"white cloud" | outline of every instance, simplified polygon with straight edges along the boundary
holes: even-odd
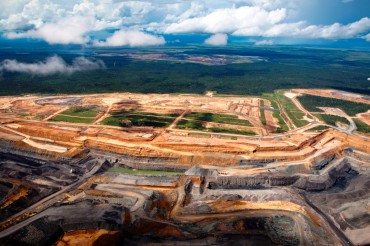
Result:
[[[174,23],[168,26],[166,30],[167,33],[187,33],[191,32],[198,33],[225,33],[232,34],[238,30],[242,30],[250,35],[259,35],[264,27],[273,25],[278,23],[284,19],[286,15],[286,9],[278,9],[269,12],[259,7],[255,7],[243,6],[245,7],[235,8],[219,9],[214,11],[207,15],[200,17],[187,19],[178,23]]]
[[[71,65],[68,65],[61,57],[57,56],[53,56],[48,58],[43,62],[31,63],[27,63],[19,62],[15,60],[6,59],[0,63],[0,72],[6,71],[11,72],[26,73],[34,75],[38,75],[43,76],[60,73],[61,74],[71,74],[75,72],[89,70],[101,69],[105,68],[105,64],[102,60],[98,60],[88,59],[84,57],[78,57],[73,60]]]
[[[257,41],[256,40],[255,45],[273,45],[274,44],[272,40],[262,40],[261,41]]]
[[[213,45],[217,46],[222,45],[226,45],[228,41],[228,36],[225,34],[218,33],[213,35],[212,36],[205,40],[205,44]]]
[[[370,42],[370,33],[366,35],[362,38],[366,39],[366,41]]]
[[[356,37],[370,29],[370,19],[365,17],[355,22],[344,25],[337,23],[323,26],[317,25],[307,25],[305,21],[295,22],[283,22],[286,18],[286,9],[277,9],[270,11],[257,7],[244,7],[237,8],[221,9],[216,10],[205,16],[187,19],[179,22],[170,24],[166,29],[166,33],[208,33],[212,34],[219,33],[226,33],[231,35],[242,36],[282,37],[318,38],[334,39],[341,38],[351,38]]]
[[[173,0],[81,0],[77,1],[69,0],[0,0],[0,31],[8,32],[4,37],[13,38],[35,38],[44,40],[52,44],[86,44],[90,40],[89,36],[90,32],[108,29],[120,29],[125,28],[157,33],[202,33],[211,34],[224,33],[229,35],[246,36],[275,37],[328,38],[335,39],[361,37],[370,30],[369,19],[365,18],[349,24],[336,23],[329,25],[311,25],[303,20],[299,20],[299,13],[305,11],[305,7],[319,5],[319,1],[295,0],[203,0],[199,1]],[[96,45],[113,45],[120,42],[108,41],[98,43]],[[335,4],[339,5],[343,2],[349,2],[354,0],[337,0]],[[130,41],[123,45],[130,45]]]
[[[82,44],[86,43],[90,39],[85,34],[94,29],[95,19],[91,17],[75,16],[72,17],[64,18],[55,23],[48,23],[41,25],[41,27],[37,29],[33,29],[25,32],[10,32],[5,34],[6,37],[10,39],[19,38],[29,38],[42,39],[51,44]]]
[[[165,44],[165,39],[161,36],[152,35],[150,34],[139,31],[133,30],[120,30],[118,31],[117,31],[111,36],[106,39],[106,41],[96,41],[94,42],[94,46],[124,46],[137,47],[148,46],[161,45]]]

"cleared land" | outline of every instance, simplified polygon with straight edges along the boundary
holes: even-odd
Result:
[[[120,94],[10,98],[0,113],[0,240],[13,245],[42,245],[72,243],[87,237],[95,244],[101,243],[133,245],[158,244],[166,245],[183,244],[203,245],[232,243],[236,245],[248,244],[309,245],[366,245],[370,243],[368,213],[370,162],[370,138],[338,128],[324,130],[315,122],[298,129],[294,127],[285,134],[268,133],[261,121],[260,99],[234,96],[212,97],[193,95]],[[83,124],[37,120],[62,116],[81,119],[90,118],[74,111],[61,115],[65,108],[91,108],[92,104],[104,108],[99,115],[103,122],[111,117],[121,125]],[[281,113],[281,118],[294,125],[285,109],[284,100],[271,99],[280,112],[270,108],[269,102],[265,101],[265,111]],[[159,118],[172,121],[171,127],[163,128],[135,126],[141,120],[160,122]],[[259,132],[260,136],[248,136],[251,131]],[[343,120],[328,116],[332,123]],[[307,130],[316,126],[321,132]],[[176,124],[188,129],[175,129]],[[252,126],[241,125],[247,120]],[[275,119],[265,118],[273,124]],[[194,118],[182,118],[187,114]],[[27,118],[18,116],[27,113]]]

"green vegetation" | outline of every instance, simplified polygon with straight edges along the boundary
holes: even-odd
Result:
[[[123,173],[130,174],[138,174],[155,175],[182,175],[185,173],[181,172],[170,172],[166,171],[148,170],[137,170],[128,168],[120,167],[114,167],[109,170],[111,171]]]
[[[265,125],[267,124],[265,114],[264,109],[261,108],[264,107],[264,100],[260,100],[260,104],[261,110],[260,108],[261,122],[264,126]]]
[[[50,119],[50,121],[62,122],[77,123],[86,124],[90,124],[94,122],[94,118],[87,118],[73,117],[62,115],[58,115]]]
[[[296,127],[302,127],[308,124],[309,122],[305,120],[303,120],[304,115],[305,115],[302,111],[298,109],[294,103],[293,104],[292,100],[284,95],[285,91],[279,90],[275,92],[275,95],[277,100],[285,110],[288,116],[293,122]]]
[[[178,113],[164,114],[149,112],[137,111],[132,109],[130,110],[124,110],[113,112],[111,112],[111,115],[114,116],[123,116],[128,114],[137,115],[146,115],[151,116],[168,117],[177,117],[181,114]]]
[[[338,116],[325,114],[315,114],[316,117],[323,121],[327,124],[329,125],[336,126],[336,122],[340,122],[349,125],[350,123],[346,118]]]
[[[276,130],[277,133],[282,133],[288,131],[289,129],[286,123],[283,119],[280,114],[279,108],[276,102],[277,98],[276,100],[275,94],[271,93],[264,93],[262,97],[270,101],[271,103],[271,105],[274,110],[273,117],[277,119],[280,126]]]
[[[212,122],[218,123],[235,125],[246,126],[252,126],[252,124],[247,120],[239,119],[236,115],[218,114],[199,112],[192,112],[189,114],[185,115],[185,117],[183,118],[201,121]]]
[[[76,108],[71,108],[67,110],[66,110],[59,114],[65,115],[79,117],[89,117],[94,118],[100,113],[97,109],[93,108],[75,107]]]
[[[362,121],[357,119],[353,119],[357,127],[357,131],[362,133],[369,134],[370,132],[370,126],[365,123]]]
[[[141,126],[162,127],[167,127],[176,119],[173,117],[169,117],[165,113],[164,115],[147,112],[131,111],[121,111],[119,112],[115,112],[109,117],[108,117],[101,122],[101,124],[107,125],[127,127],[136,126]],[[179,114],[173,114],[173,116],[177,116]]]
[[[369,75],[370,61],[370,53],[366,51],[323,49],[296,47],[268,47],[238,46],[234,45],[220,48],[216,47],[212,48],[197,46],[176,47],[176,50],[167,47],[161,48],[154,47],[139,50],[119,47],[115,49],[94,49],[92,53],[99,55],[107,52],[111,55],[97,57],[105,62],[107,69],[76,72],[69,75],[58,74],[46,76],[32,76],[22,73],[3,72],[3,78],[0,82],[0,95],[16,95],[34,93],[65,93],[69,94],[118,92],[122,91],[146,93],[195,93],[202,94],[206,91],[216,91],[221,94],[259,95],[279,89],[304,88],[333,88],[366,94],[370,94],[369,84],[366,79]],[[259,56],[266,61],[218,66],[211,66],[188,63],[176,63],[165,61],[142,61],[129,59],[121,54],[144,52],[149,53],[174,53],[189,55],[202,55],[211,56],[220,55]],[[1,60],[8,59],[16,59],[20,62],[26,62],[30,63],[45,59],[44,47],[33,46],[27,43],[27,47],[22,47],[26,50],[35,51],[26,56],[4,52],[0,55]],[[59,54],[69,63],[80,54]],[[52,46],[45,52],[52,53],[57,53],[57,47]],[[34,52],[42,49],[43,52]]]
[[[100,112],[95,108],[94,108],[75,107],[64,111],[58,115],[50,119],[50,121],[66,122],[73,123],[90,124],[94,122],[95,118]]]
[[[194,121],[181,119],[177,124],[176,128],[180,129],[193,130],[206,130],[206,129],[202,124],[202,123]]]
[[[354,116],[359,113],[365,112],[370,109],[370,105],[366,104],[353,102],[345,100],[330,98],[309,95],[305,95],[300,97],[299,96],[299,100],[302,104],[308,111],[315,112],[322,111],[317,107],[327,107],[340,108],[350,116]]]
[[[228,128],[212,127],[210,128],[208,128],[207,131],[218,133],[228,133],[232,134],[249,135],[255,135],[257,134],[253,131],[245,130],[240,130]]]
[[[318,126],[317,126],[308,130],[309,131],[322,131],[330,128],[330,127],[322,125]]]
[[[253,131],[245,130],[240,130],[228,128],[218,127],[213,127],[207,128],[202,125],[202,123],[196,121],[190,120],[180,120],[177,125],[176,128],[180,129],[193,130],[204,131],[208,132],[221,133],[240,134],[241,135],[255,135],[257,134]]]

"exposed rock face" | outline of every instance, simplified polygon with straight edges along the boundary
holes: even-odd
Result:
[[[217,176],[217,169],[203,168],[199,166],[195,165],[185,172],[186,175],[201,176],[211,177],[212,176]]]
[[[348,172],[351,170],[351,166],[349,162],[345,159],[338,164],[338,165],[331,168],[326,173],[322,175],[302,176],[300,177],[294,185],[295,187],[309,191],[319,191],[326,190],[332,187],[337,181],[338,180],[342,178],[353,175]]]
[[[299,178],[298,176],[284,177],[285,176],[277,177],[265,175],[255,175],[257,176],[243,177],[223,177],[209,178],[208,180],[210,189],[249,189],[264,188],[274,186],[288,186],[294,184]]]
[[[335,159],[335,154],[332,155],[327,157],[325,157],[325,156],[317,158],[313,161],[313,166],[315,170],[320,170],[324,168],[326,166],[332,161]]]

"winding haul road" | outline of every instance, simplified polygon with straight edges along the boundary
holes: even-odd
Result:
[[[26,215],[36,211],[39,207],[51,202],[54,203],[58,201],[53,201],[53,198],[54,199],[66,192],[70,190],[72,190],[81,185],[88,179],[96,173],[102,165],[103,163],[102,161],[97,163],[91,170],[74,183],[65,187],[59,191],[50,195],[46,197],[34,204],[18,213],[12,216],[1,222],[1,224],[4,224],[19,217],[20,218],[25,215]],[[25,226],[39,218],[37,215],[29,218],[6,229],[0,232],[0,238],[6,237]]]

